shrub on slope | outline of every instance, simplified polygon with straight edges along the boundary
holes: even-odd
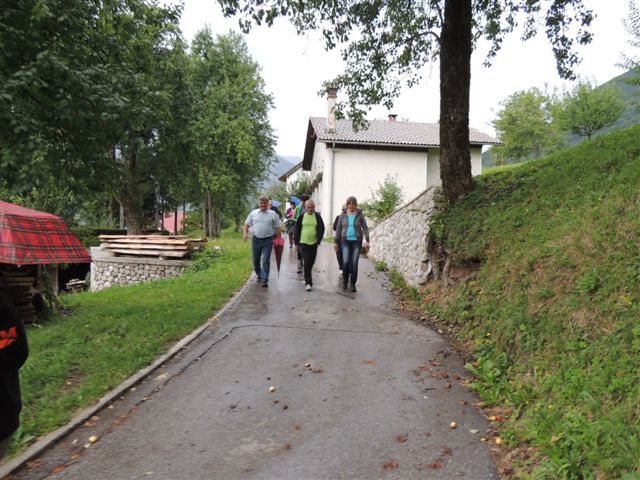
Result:
[[[539,455],[533,459],[533,478],[618,478],[624,475],[640,475],[640,126],[607,135],[520,167],[480,178],[476,190],[459,205],[444,211],[440,220],[447,226],[441,243],[457,264],[478,260],[481,266],[472,280],[464,283],[445,301],[433,301],[428,305],[432,315],[457,327],[463,340],[473,342],[477,360],[471,368],[478,377],[475,386],[489,403],[511,406],[513,413],[503,432],[509,446],[532,444]],[[526,478],[529,468],[522,464],[520,472]]]

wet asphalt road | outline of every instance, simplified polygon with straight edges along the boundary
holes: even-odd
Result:
[[[317,257],[313,290],[308,293],[296,272],[295,255],[286,245],[279,278],[273,265],[269,289],[263,288],[252,278],[240,297],[216,322],[173,359],[151,374],[147,379],[57,443],[27,467],[17,470],[10,479],[226,479],[498,479],[487,445],[479,440],[489,429],[486,421],[474,405],[476,397],[461,385],[466,377],[461,360],[438,334],[399,315],[392,308],[394,299],[384,288],[369,259],[361,258],[357,294],[341,292],[337,266],[331,245],[323,244]],[[90,436],[96,435],[99,441],[85,449]]]

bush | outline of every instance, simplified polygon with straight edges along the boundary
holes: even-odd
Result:
[[[209,269],[215,262],[217,258],[221,257],[223,254],[222,250],[220,246],[214,246],[208,245],[204,251],[196,253],[192,262],[190,266],[188,267],[187,272],[193,273],[198,272]]]
[[[397,175],[392,177],[387,174],[384,181],[379,184],[378,188],[374,193],[372,190],[372,199],[362,203],[360,207],[365,213],[369,217],[376,222],[384,218],[394,212],[401,204],[404,198],[404,193],[401,187],[398,183]]]

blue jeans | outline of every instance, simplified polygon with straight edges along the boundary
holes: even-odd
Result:
[[[273,237],[268,237],[260,239],[254,236],[252,239],[252,256],[254,269],[260,281],[267,282],[269,277],[270,265],[270,260],[273,244]],[[261,263],[261,256],[262,258],[262,266]]]
[[[342,255],[343,277],[345,281],[350,279],[350,284],[355,285],[357,281],[359,256],[362,244],[362,242],[357,240],[342,240],[341,245]]]

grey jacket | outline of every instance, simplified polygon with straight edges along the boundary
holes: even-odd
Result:
[[[363,236],[369,243],[369,231],[365,216],[361,209],[356,209],[356,216],[354,224],[357,240],[362,242]],[[347,211],[344,210],[337,220],[335,232],[335,239],[336,243],[346,240],[348,225]]]

